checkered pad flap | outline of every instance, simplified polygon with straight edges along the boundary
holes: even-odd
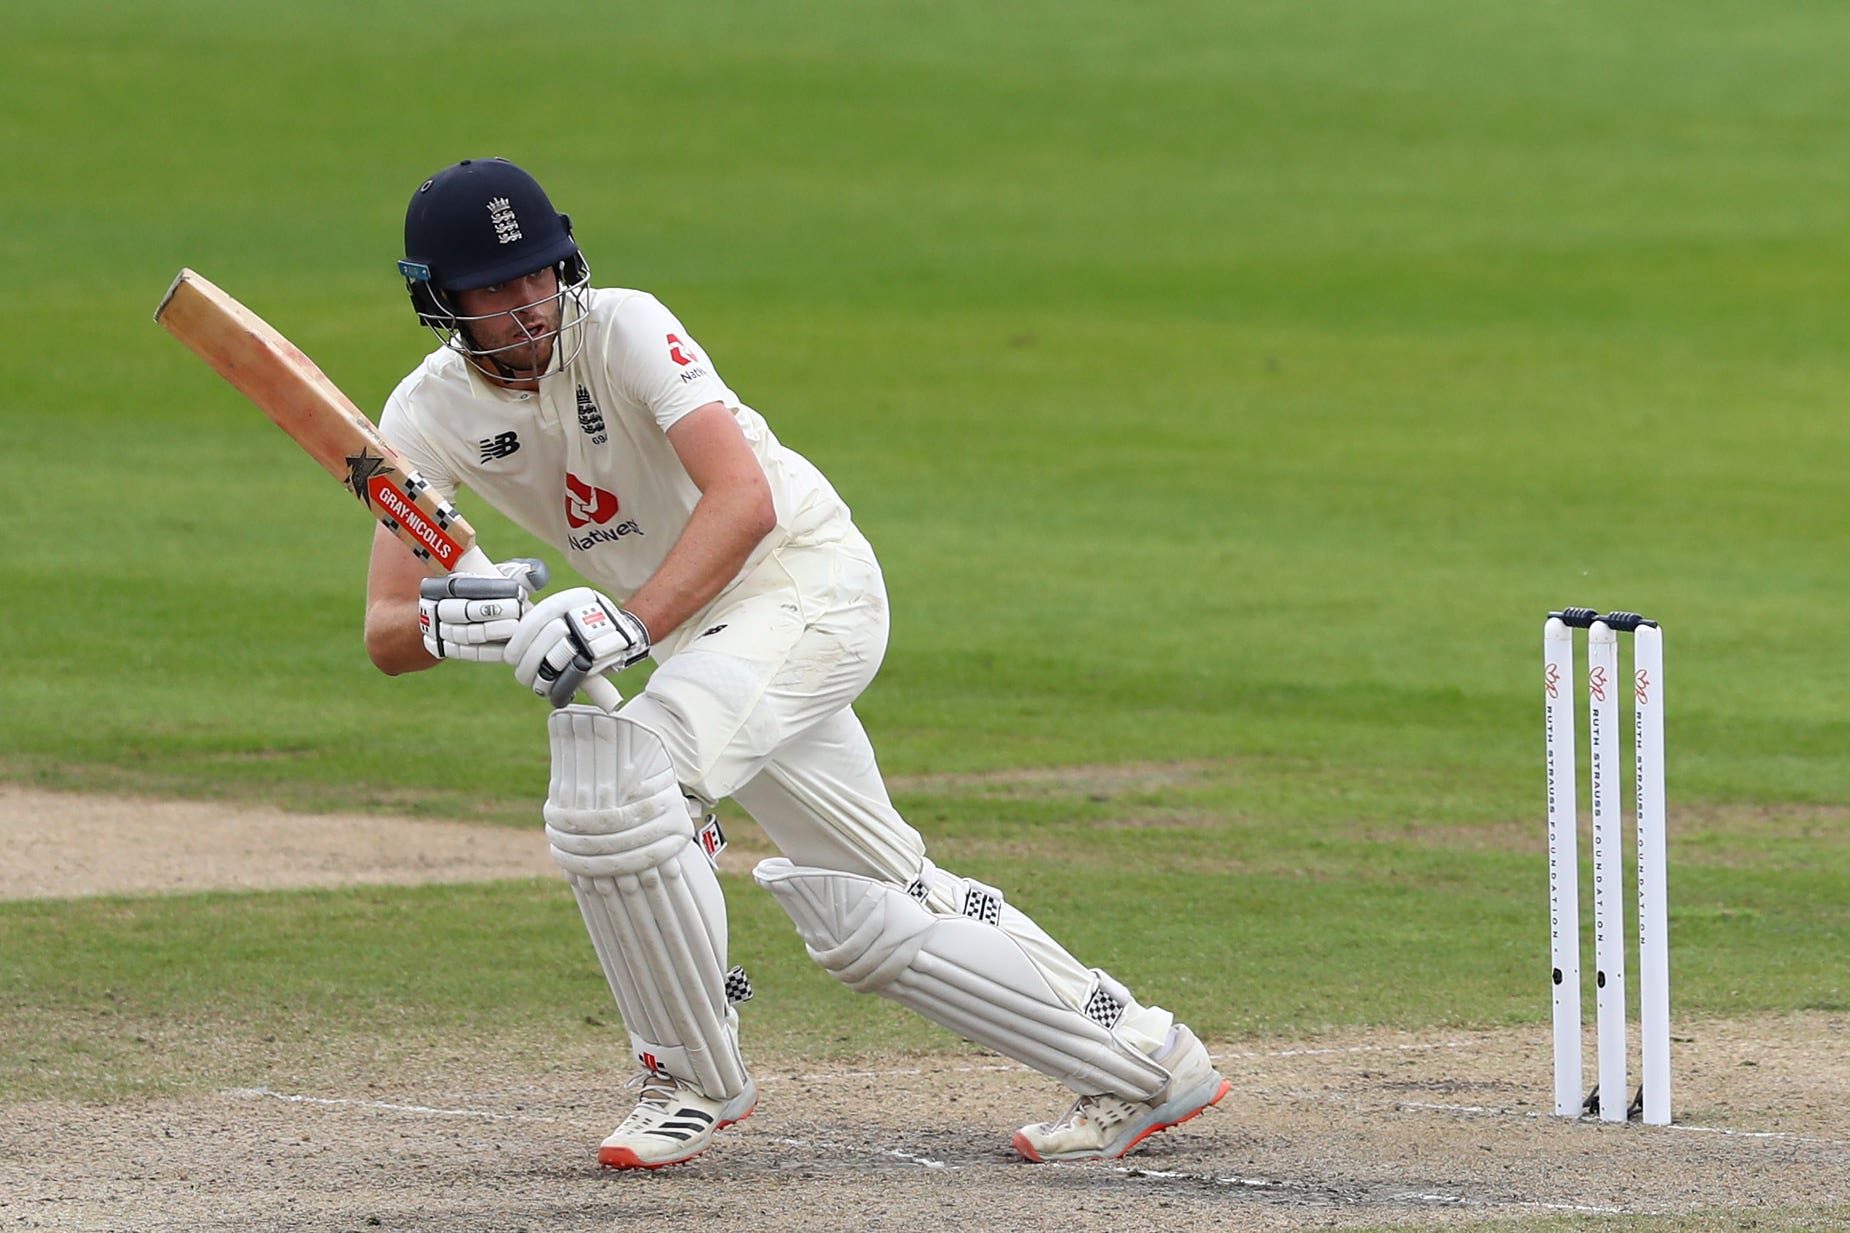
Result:
[[[963,915],[991,925],[999,925],[1004,900],[1001,892],[974,882],[968,882],[962,910]]]
[[[726,999],[729,1004],[739,1004],[750,1000],[754,994],[748,977],[742,966],[734,966],[726,972],[724,980]]]
[[[1085,1016],[1104,1027],[1109,1028],[1113,1027],[1123,1013],[1124,1006],[1120,1003],[1100,985],[1094,985],[1084,1009]]]

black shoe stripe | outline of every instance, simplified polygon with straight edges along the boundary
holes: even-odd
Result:
[[[682,1142],[692,1138],[694,1132],[655,1128],[646,1133],[673,1140],[677,1142]]]
[[[713,1116],[703,1111],[689,1107],[684,1107],[677,1110],[673,1116],[678,1119],[696,1119],[705,1124],[710,1124],[715,1120]]]

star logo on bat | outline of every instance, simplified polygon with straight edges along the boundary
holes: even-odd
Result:
[[[348,483],[358,499],[369,508],[373,506],[368,482],[376,476],[389,476],[393,470],[387,460],[362,448],[359,455],[346,457],[349,473]]]

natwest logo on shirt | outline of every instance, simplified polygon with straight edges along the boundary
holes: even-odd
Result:
[[[669,353],[673,361],[677,364],[684,367],[697,363],[700,359],[695,351],[675,334],[666,334],[666,340],[669,345]]]
[[[619,502],[615,494],[587,483],[568,471],[566,476],[565,513],[569,526],[576,529],[595,523],[606,524],[619,512]]]

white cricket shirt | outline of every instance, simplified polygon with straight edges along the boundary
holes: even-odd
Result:
[[[766,472],[778,522],[740,571],[741,578],[770,553],[787,544],[823,543],[842,538],[851,528],[851,514],[819,469],[778,442],[766,422],[721,381],[707,355],[668,309],[647,292],[613,288],[591,290],[583,347],[572,364],[543,378],[537,392],[509,390],[486,381],[462,355],[440,346],[396,387],[380,419],[380,430],[433,487],[452,498],[464,486],[540,539],[559,549],[579,572],[622,604],[654,573],[684,528],[700,495],[665,435],[683,415],[716,400],[727,406]]]

